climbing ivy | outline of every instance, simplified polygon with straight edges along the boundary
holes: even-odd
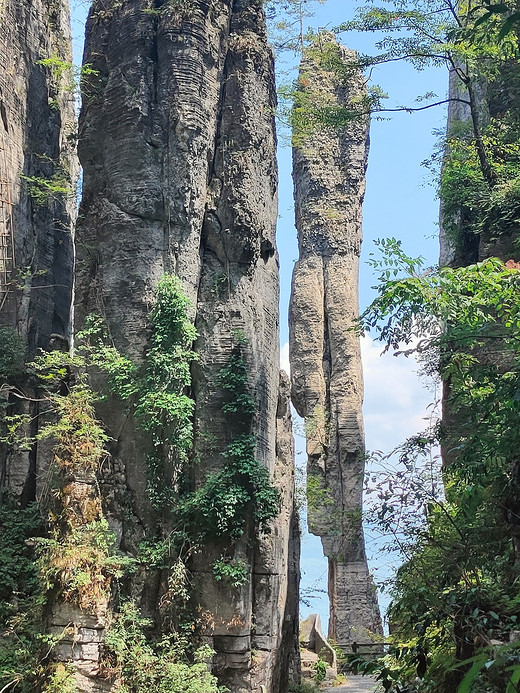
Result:
[[[223,391],[224,401],[222,408],[228,423],[228,428],[232,432],[232,439],[222,453],[223,465],[219,471],[208,476],[204,485],[184,499],[183,512],[202,541],[208,538],[227,536],[235,539],[242,536],[247,518],[252,517],[256,530],[269,532],[269,523],[277,515],[279,507],[279,492],[270,481],[268,469],[256,459],[256,441],[251,432],[256,406],[250,391],[247,363],[244,356],[247,341],[241,333],[235,337],[237,342],[227,364],[218,372],[217,381]]]
[[[156,293],[156,303],[149,316],[149,345],[142,365],[138,366],[111,345],[103,320],[98,316],[90,316],[85,329],[80,336],[87,351],[90,362],[107,375],[110,388],[130,409],[138,427],[147,435],[148,441],[147,465],[148,469],[148,495],[153,506],[157,509],[171,506],[175,501],[177,494],[175,479],[166,479],[165,460],[169,461],[174,477],[179,475],[188,460],[193,440],[193,423],[194,401],[185,393],[191,382],[190,364],[198,357],[191,347],[197,335],[193,324],[187,317],[189,301],[184,294],[181,283],[175,276],[167,275],[159,281]]]
[[[166,275],[158,284],[155,304],[149,316],[148,348],[141,363],[135,363],[115,348],[102,318],[90,316],[73,355],[59,352],[43,353],[25,368],[24,378],[39,392],[44,412],[37,435],[30,437],[30,415],[11,417],[9,435],[13,440],[20,435],[27,450],[38,440],[52,440],[53,458],[42,497],[49,514],[30,547],[34,595],[28,595],[43,607],[50,595],[90,611],[108,599],[113,581],[140,566],[166,572],[167,588],[160,606],[184,614],[190,599],[188,557],[212,537],[227,538],[232,543],[242,535],[247,520],[251,518],[257,531],[266,531],[279,506],[279,493],[270,480],[268,470],[255,458],[256,442],[251,432],[256,407],[250,390],[245,354],[247,340],[237,332],[235,349],[216,378],[223,395],[223,411],[229,423],[230,441],[221,453],[222,467],[197,490],[190,489],[186,472],[192,456],[194,402],[189,396],[196,330],[187,316],[189,304],[178,278]],[[147,440],[148,492],[152,505],[166,517],[171,530],[166,538],[161,532],[142,541],[136,558],[125,557],[117,550],[116,540],[103,514],[95,477],[99,464],[108,454],[109,436],[94,414],[97,399],[117,395]],[[190,653],[189,641],[181,639],[181,624],[157,642],[148,635],[149,623],[141,617],[134,604],[122,607],[108,631],[106,667],[124,678],[122,691],[150,690],[187,691],[188,680],[197,693],[218,691],[202,660],[211,654],[208,650]],[[0,643],[0,680],[8,684],[16,666],[21,671],[12,691],[24,692],[44,680],[47,693],[68,689],[71,671],[40,661],[41,644],[48,637],[42,634],[41,611],[15,608],[13,634],[23,645],[18,656],[4,655]],[[248,565],[241,560],[224,554],[213,565],[215,580],[225,580],[237,589],[248,580]],[[17,556],[3,556],[12,581],[5,586],[10,595],[14,594],[27,547]],[[105,375],[109,391],[99,395],[92,391],[90,374],[94,368]],[[9,334],[12,356],[6,350],[5,369],[20,358],[17,341]],[[85,498],[77,496],[76,478],[90,478],[93,482]],[[29,530],[24,526],[21,531],[25,543]],[[186,627],[192,635],[193,621]]]
[[[211,538],[228,536],[233,539],[239,538],[243,533],[246,520],[252,516],[256,528],[261,531],[269,531],[269,523],[277,515],[279,507],[279,492],[271,483],[268,470],[257,461],[255,453],[256,444],[253,436],[249,434],[241,434],[233,440],[222,454],[224,463],[221,470],[208,476],[204,485],[185,499],[182,506],[182,514],[187,518],[192,530],[201,541]]]

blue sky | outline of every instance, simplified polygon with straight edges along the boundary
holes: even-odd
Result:
[[[420,163],[431,155],[436,141],[433,131],[444,127],[446,111],[441,107],[413,114],[399,113],[384,121],[373,120],[371,128],[371,143],[364,210],[364,238],[360,282],[360,295],[362,308],[368,304],[373,294],[371,287],[375,282],[365,261],[374,249],[374,239],[394,236],[402,240],[405,252],[411,255],[423,255],[430,263],[436,263],[438,254],[438,204],[428,171]],[[365,400],[364,409],[367,449],[388,451],[422,427],[431,395],[423,390],[415,374],[415,363],[388,355],[380,357],[381,347],[366,336],[362,344],[365,385]],[[278,244],[280,254],[282,363],[286,368],[288,331],[287,316],[292,268],[298,256],[292,197],[291,152],[285,137],[281,137],[279,151],[280,193]],[[434,92],[444,99],[447,89],[447,73],[443,68],[427,69],[417,73],[411,66],[401,63],[394,63],[374,68],[371,80],[380,85],[389,96],[388,106],[413,105],[416,97],[428,92]],[[326,562],[321,553],[320,539],[307,534],[303,536],[302,583],[303,588],[316,586],[326,590]],[[314,27],[332,27],[351,17],[359,3],[343,0],[328,0],[325,4],[315,6],[315,16],[306,23]],[[89,4],[88,0],[71,0],[73,9],[72,23],[76,61],[81,59],[85,16]],[[367,529],[367,548],[376,579],[385,578],[389,571],[389,558],[377,552],[381,543]],[[352,33],[341,37],[347,46],[368,54],[374,50],[372,36]],[[302,616],[317,610],[322,614],[322,623],[326,628],[328,605],[324,597],[315,601],[310,609],[302,606]],[[297,464],[304,465],[303,440],[297,436]],[[299,57],[293,56],[293,66]]]

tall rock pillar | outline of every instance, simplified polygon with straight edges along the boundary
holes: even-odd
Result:
[[[69,341],[73,267],[72,227],[75,218],[76,198],[75,120],[70,27],[68,3],[63,0],[1,0],[0,5],[0,323],[3,338],[8,339],[9,331],[18,336],[22,357],[32,358],[38,349],[67,348]],[[34,499],[36,491],[37,461],[35,448],[28,452],[0,451],[0,486],[10,488],[27,501]],[[37,402],[17,402],[17,411],[24,407],[33,417],[33,428],[37,426]],[[5,357],[7,344],[0,344],[0,351]],[[1,378],[14,376],[11,372]]]
[[[245,364],[253,403],[252,426],[256,458],[281,490],[281,511],[268,534],[259,536],[250,518],[237,541],[222,538],[207,544],[189,560],[193,578],[192,603],[198,607],[204,637],[215,651],[214,672],[235,693],[286,691],[289,670],[297,661],[297,538],[294,533],[292,448],[287,443],[289,420],[286,386],[280,388],[279,362],[278,265],[275,237],[277,210],[277,180],[274,120],[275,94],[273,57],[268,46],[261,0],[191,0],[169,3],[135,0],[116,3],[94,0],[88,21],[85,60],[97,74],[86,89],[80,124],[80,156],[85,172],[78,238],[76,310],[79,329],[90,312],[101,314],[118,349],[140,363],[147,349],[148,317],[160,277],[169,272],[179,277],[192,304],[190,308],[198,333],[191,391],[195,404],[195,439],[189,475],[194,489],[199,489],[226,464],[226,450],[236,432],[223,407],[226,402],[219,375],[238,351]],[[107,511],[126,551],[135,551],[137,538],[155,531],[160,521],[147,498],[145,449],[130,416],[116,401],[98,409],[115,440],[110,453],[118,480]],[[213,567],[216,560],[239,561],[247,573],[245,583],[235,587],[215,578]],[[159,601],[161,586],[149,579],[140,604],[150,612]]]
[[[297,132],[293,156],[293,169],[299,249],[299,259],[294,269],[290,310],[290,352],[293,402],[299,414],[305,418],[308,461],[307,476],[308,517],[310,531],[321,537],[324,551],[329,560],[330,636],[342,645],[355,641],[365,643],[372,633],[381,633],[381,624],[374,585],[368,571],[362,524],[362,497],[365,460],[362,412],[363,386],[359,336],[351,329],[358,314],[358,276],[361,241],[361,209],[365,188],[369,125],[367,116],[359,116],[346,127],[331,129],[317,128],[310,132]],[[356,61],[356,54],[338,45],[333,37],[322,35],[303,59],[298,85],[304,97],[322,108],[347,108],[364,96],[364,79],[356,68],[340,83],[337,76],[322,66],[327,56],[339,57],[345,66]]]

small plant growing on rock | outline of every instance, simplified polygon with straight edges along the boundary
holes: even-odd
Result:
[[[314,674],[314,678],[317,683],[321,683],[325,680],[327,672],[327,663],[323,659],[319,658],[313,665]]]
[[[213,574],[216,581],[224,581],[236,588],[241,587],[248,582],[249,578],[248,564],[240,559],[232,559],[226,556],[222,556],[213,563]]]

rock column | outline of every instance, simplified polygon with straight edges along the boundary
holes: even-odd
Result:
[[[293,404],[305,421],[308,460],[307,475],[308,516],[310,531],[321,537],[324,551],[329,560],[330,636],[342,645],[367,641],[373,633],[382,632],[374,585],[367,568],[362,525],[362,497],[365,460],[362,412],[363,388],[359,337],[352,329],[358,313],[358,273],[361,242],[361,209],[365,188],[365,174],[368,150],[368,117],[359,115],[347,127],[333,128],[316,127],[311,131],[295,132],[293,169],[299,249],[299,259],[294,269],[290,310],[290,350]],[[355,53],[339,46],[332,37],[323,34],[305,56],[300,70],[299,85],[303,105],[308,101],[321,108],[353,110],[365,94],[364,80],[359,70],[347,68],[358,59]],[[342,62],[348,75],[342,80],[322,66],[331,54]]]
[[[0,326],[18,335],[22,355],[32,359],[38,349],[67,349],[69,341],[73,267],[72,227],[75,217],[77,168],[75,154],[76,133],[70,28],[68,3],[63,0],[3,0],[0,4]],[[35,447],[29,452],[0,451],[0,485],[9,487],[26,502],[35,498],[39,460]],[[37,403],[12,399],[18,414],[23,409],[33,417],[33,429],[27,434],[35,436],[37,424]]]
[[[194,594],[207,640],[217,652],[213,666],[221,682],[235,693],[264,690],[270,693],[286,690],[289,666],[297,660],[296,541],[293,516],[293,458],[287,443],[287,401],[279,396],[278,263],[274,234],[277,214],[277,182],[274,121],[275,94],[273,60],[267,41],[261,0],[193,0],[171,3],[131,0],[116,3],[94,0],[88,21],[85,59],[97,73],[85,88],[85,101],[80,123],[80,156],[85,172],[78,240],[78,261],[76,306],[79,328],[91,311],[104,316],[116,347],[139,362],[146,348],[147,320],[157,283],[165,273],[174,273],[183,281],[199,336],[195,345],[199,358],[193,369],[192,393],[196,404],[193,483],[196,488],[221,467],[231,431],[222,410],[224,396],[217,377],[240,341],[249,372],[249,387],[256,403],[253,424],[257,457],[280,487],[283,507],[269,535],[258,537],[250,522],[242,539],[232,546],[214,543],[192,559]],[[134,550],[137,536],[157,522],[146,495],[146,473],[143,446],[130,418],[112,401],[99,412],[116,441],[111,452],[118,485],[108,512],[126,550]],[[212,565],[225,549],[247,565],[248,579],[244,587],[234,587],[215,581]],[[157,604],[159,587],[149,582],[141,601],[150,611]],[[133,499],[131,513],[124,509],[124,497]]]

